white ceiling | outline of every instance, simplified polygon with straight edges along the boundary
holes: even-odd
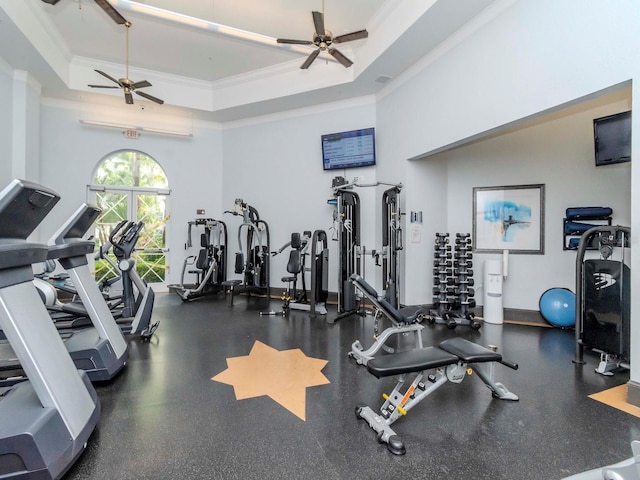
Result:
[[[323,11],[323,0],[138,0],[110,0],[111,4],[130,22],[129,76],[133,81],[148,80],[154,85],[143,91],[165,100],[165,109],[177,107],[191,111],[196,118],[227,121],[375,93],[384,86],[384,77],[395,78],[487,8],[495,0],[324,0],[325,26],[335,36],[367,28],[370,38],[338,45],[338,49],[355,62],[348,70],[328,56],[318,58],[307,71],[298,68],[314,48],[298,46],[297,50],[275,43],[276,38],[311,40],[314,31],[311,10]],[[116,78],[125,77],[125,27],[117,24],[91,0],[61,0],[54,7],[39,0],[0,0],[0,56],[14,69],[29,71],[42,86],[42,94],[47,97],[76,99],[85,102],[119,101],[125,109],[121,90],[91,89],[86,84],[109,84],[108,80],[93,71],[98,68]],[[204,20],[218,29],[223,25],[268,37],[260,43],[240,38],[237,32],[227,35],[176,23],[135,11],[141,4]],[[146,100],[134,95],[136,104],[147,104]]]

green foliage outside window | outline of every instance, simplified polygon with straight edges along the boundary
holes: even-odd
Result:
[[[168,188],[168,181],[162,168],[150,157],[142,152],[132,151],[119,151],[104,160],[92,180],[95,185],[119,187],[131,187],[135,194],[137,220],[144,223],[133,257],[136,261],[136,269],[143,279],[150,283],[163,282],[167,266],[164,252],[166,225],[168,218],[166,211],[166,197],[135,189],[154,188]],[[118,223],[123,220],[129,220],[129,193],[108,190],[96,194],[96,201],[102,212],[96,224],[95,236],[97,249],[109,240],[109,235]],[[95,264],[95,278],[99,282],[119,276],[119,272],[105,260],[97,260]],[[116,260],[111,253],[111,259]]]

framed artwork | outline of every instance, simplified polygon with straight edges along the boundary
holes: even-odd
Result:
[[[530,185],[485,187],[473,187],[473,251],[479,253],[502,253],[504,249],[516,254],[544,254],[544,184]]]

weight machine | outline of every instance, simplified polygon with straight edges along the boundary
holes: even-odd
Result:
[[[233,210],[223,212],[238,216],[242,216],[243,220],[238,229],[238,238],[239,250],[236,254],[234,272],[243,275],[243,280],[222,281],[222,286],[229,287],[231,294],[231,304],[233,304],[233,297],[238,293],[256,293],[270,299],[270,287],[269,282],[270,274],[270,240],[268,224],[261,219],[257,210],[242,199],[236,199]]]
[[[600,362],[595,372],[605,375],[613,375],[612,370],[619,367],[629,368],[630,350],[630,270],[625,261],[625,249],[630,247],[630,228],[622,226],[596,226],[586,231],[580,238],[576,260],[576,280],[575,353],[574,364],[584,364],[583,355],[585,346],[601,354]],[[586,250],[598,250],[601,259],[585,259]],[[621,250],[621,260],[613,260],[613,253],[616,248]]]
[[[282,281],[287,283],[287,290],[282,294],[283,306],[283,314],[287,314],[290,309],[308,311],[312,314],[327,315],[326,302],[328,295],[328,278],[327,274],[329,258],[327,235],[324,230],[317,230],[313,232],[305,231],[302,236],[298,233],[292,233],[290,241],[273,254],[279,254],[287,248],[291,247],[289,258],[287,265],[287,271],[291,276],[282,277]],[[310,272],[311,285],[308,296],[306,285],[306,272]],[[301,276],[302,288],[298,291],[297,287],[298,275]],[[307,267],[306,257],[311,257],[310,267]]]
[[[332,184],[335,197],[328,202],[335,205],[334,220],[339,248],[338,309],[338,317],[327,322],[332,323],[338,320],[350,316],[358,311],[360,302],[350,276],[354,274],[364,277],[365,269],[364,259],[368,255],[373,256],[376,265],[382,267],[385,300],[395,308],[399,307],[399,292],[398,271],[399,253],[403,248],[402,231],[401,227],[400,192],[403,185],[380,182],[361,184],[354,181],[349,183],[342,177],[334,177]],[[392,186],[383,192],[382,199],[382,250],[368,250],[361,245],[360,214],[360,197],[352,188],[376,187],[380,185]]]
[[[200,234],[200,249],[198,255],[191,255],[186,257],[183,264],[180,283],[167,286],[185,301],[192,300],[207,295],[220,293],[223,289],[223,284],[226,280],[227,248],[227,228],[224,222],[210,218],[199,218],[188,222],[188,240],[184,247],[187,249],[192,247],[192,227],[204,227],[204,233]],[[185,273],[196,274],[196,283],[185,284]],[[196,267],[194,269],[186,270],[190,266]]]

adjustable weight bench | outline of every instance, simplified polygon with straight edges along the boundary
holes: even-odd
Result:
[[[401,375],[390,395],[382,394],[385,401],[380,409],[380,414],[376,414],[370,407],[362,405],[356,406],[356,416],[367,421],[370,427],[377,432],[378,441],[386,444],[391,453],[402,456],[406,451],[404,443],[391,427],[393,423],[424,399],[447,382],[461,383],[467,374],[476,373],[492,392],[493,397],[503,400],[516,401],[520,399],[500,383],[493,381],[493,367],[496,362],[516,370],[518,365],[505,361],[498,352],[460,338],[454,338],[443,341],[438,345],[375,358],[367,363],[367,370],[378,378],[396,375]],[[407,375],[417,372],[417,376],[406,390],[402,391]],[[488,363],[488,369],[480,367],[479,363]],[[427,375],[428,370],[434,371]]]
[[[375,319],[374,342],[366,351],[358,339],[353,343],[349,356],[355,359],[358,364],[366,365],[382,347],[391,352],[393,351],[383,344],[393,335],[414,332],[415,348],[423,348],[421,332],[424,327],[420,323],[424,318],[424,312],[422,307],[405,307],[399,310],[393,307],[384,297],[380,297],[375,289],[359,275],[353,274],[349,279],[354,285],[375,307]],[[391,321],[392,325],[378,335],[377,330],[378,318],[383,315]]]

